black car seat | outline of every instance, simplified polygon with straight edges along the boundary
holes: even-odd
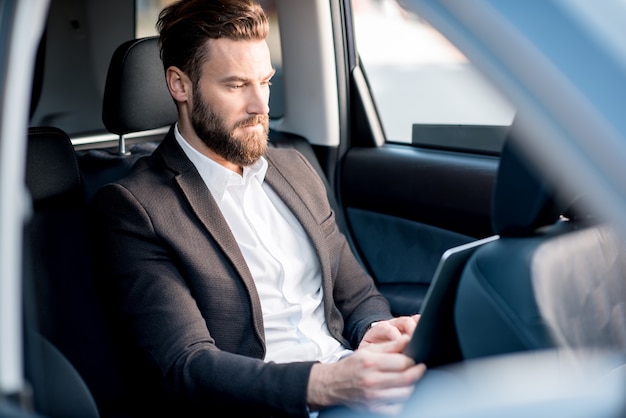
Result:
[[[478,248],[469,260],[461,276],[456,300],[455,319],[459,342],[464,358],[468,359],[522,351],[556,348],[619,349],[623,352],[626,346],[626,245],[611,228],[592,216],[583,201],[557,190],[536,172],[519,149],[517,129],[513,128],[502,152],[493,195],[493,228],[499,239]]]
[[[93,417],[99,415],[99,409],[111,408],[120,386],[112,383],[116,381],[116,362],[111,356],[110,341],[95,287],[85,202],[80,173],[72,144],[66,133],[55,127],[33,127],[28,130],[26,184],[31,196],[33,211],[25,229],[25,269],[27,280],[25,288],[25,317],[28,321],[26,334],[28,351],[27,371],[33,383],[35,404],[46,416],[76,416]],[[67,370],[69,363],[75,370]]]

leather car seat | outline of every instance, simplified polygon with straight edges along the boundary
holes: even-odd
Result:
[[[594,217],[586,207],[584,200],[558,191],[534,169],[519,147],[520,134],[514,125],[502,151],[493,197],[493,230],[500,238],[477,249],[464,268],[459,285],[454,316],[460,346],[464,358],[468,359],[522,351],[557,348],[613,350],[626,348],[626,246],[613,229]]]

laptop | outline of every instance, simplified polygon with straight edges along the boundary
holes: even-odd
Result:
[[[428,290],[423,301],[420,318],[410,342],[405,350],[405,354],[409,355],[418,363],[425,363],[428,368],[451,363],[462,360],[461,354],[454,323],[454,306],[459,280],[464,267],[469,258],[477,248],[489,242],[496,240],[499,236],[495,235],[486,238],[474,241],[446,250],[442,255]]]

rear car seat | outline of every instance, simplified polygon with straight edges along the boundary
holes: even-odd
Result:
[[[95,284],[88,224],[88,215],[82,180],[73,146],[66,133],[54,127],[31,127],[28,133],[26,183],[32,198],[33,212],[25,230],[25,272],[30,281],[26,282],[25,293],[27,299],[25,317],[28,321],[30,354],[29,369],[33,382],[42,384],[35,388],[35,403],[49,416],[98,416],[98,411],[88,410],[94,399],[101,416],[113,416],[123,402],[123,386],[120,379],[109,333]],[[80,379],[62,363],[65,356],[89,388],[80,388]],[[66,369],[65,378],[55,375]],[[40,364],[50,367],[46,375]],[[53,411],[65,411],[58,415]],[[94,397],[90,401],[89,392]]]

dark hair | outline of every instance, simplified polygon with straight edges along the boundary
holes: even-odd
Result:
[[[206,46],[206,40],[211,39],[227,38],[233,40],[261,40],[267,37],[269,29],[268,19],[262,7],[254,0],[180,0],[162,9],[156,25],[160,35],[159,40],[161,58],[165,69],[171,66],[175,66],[179,68],[189,76],[193,83],[197,83],[201,74],[201,65],[209,56],[210,52]]]

